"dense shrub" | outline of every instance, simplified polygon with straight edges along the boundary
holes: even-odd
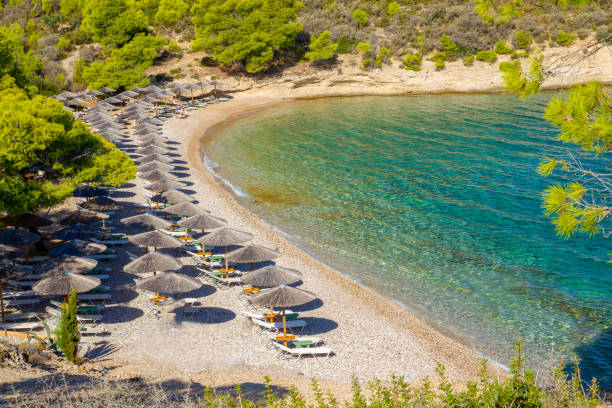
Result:
[[[416,71],[420,71],[421,69],[422,58],[420,54],[415,54],[408,52],[405,57],[403,64],[405,69],[408,70]]]
[[[94,40],[106,46],[121,46],[127,43],[138,33],[147,31],[148,22],[143,12],[134,5],[124,0],[97,0],[87,2],[83,12],[83,28],[87,30],[92,36]]]
[[[574,42],[575,38],[574,34],[569,34],[563,31],[564,30],[559,30],[559,31],[556,38],[556,42],[558,45],[565,46],[572,44]]]
[[[312,62],[323,61],[333,59],[336,55],[336,51],[338,47],[338,43],[332,43],[330,39],[330,33],[327,29],[326,31],[324,31],[317,37],[313,35],[310,39],[309,50],[305,55],[305,59]]]
[[[474,62],[475,58],[475,56],[473,55],[469,55],[471,56],[466,57],[463,61],[464,66],[472,66]]]
[[[353,11],[353,18],[358,24],[361,28],[367,24],[368,17],[367,12],[361,9],[357,8]]]
[[[500,40],[495,43],[495,49],[494,49],[496,53],[501,55],[510,54],[512,51],[512,49],[508,47],[508,45],[502,40]]]
[[[492,63],[496,61],[497,59],[497,55],[494,51],[486,50],[481,50],[483,51],[478,51],[476,54],[476,60]]]
[[[392,1],[387,4],[387,15],[391,17],[392,17],[400,13],[401,10],[400,5],[400,4],[395,1]]]
[[[155,24],[159,25],[172,26],[180,20],[186,15],[189,10],[189,5],[182,0],[160,0],[157,12],[154,17]]]
[[[447,57],[445,53],[443,52],[435,52],[431,59],[435,64],[435,68],[439,71],[444,69],[445,67],[445,61]]]
[[[77,363],[77,350],[80,337],[77,325],[77,317],[76,298],[77,294],[75,290],[73,290],[69,298],[68,303],[63,303],[61,307],[59,326],[55,333],[56,337],[56,343],[68,361],[75,363]]]
[[[522,49],[527,49],[530,45],[532,41],[532,36],[528,34],[524,31],[520,30],[516,32],[515,37],[515,44],[517,48]]]

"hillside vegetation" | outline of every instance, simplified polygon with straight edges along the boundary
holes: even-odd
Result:
[[[275,0],[2,0],[0,22],[0,75],[6,71],[9,58],[18,62],[14,77],[19,81],[26,81],[49,93],[56,89],[74,86],[125,88],[146,85],[150,80],[144,71],[159,58],[180,58],[187,50],[176,43],[190,44],[192,50],[205,50],[210,56],[201,62],[207,65],[217,65],[233,73],[268,74],[301,62],[311,61],[318,64],[332,64],[337,54],[362,54],[362,69],[380,68],[395,56],[404,61],[406,69],[418,70],[424,57],[434,61],[437,69],[444,69],[446,62],[462,59],[467,67],[475,60],[494,62],[499,54],[508,54],[513,58],[526,57],[530,50],[549,46],[568,46],[578,39],[594,36],[602,39],[612,31],[611,5],[609,1],[569,0],[504,1],[492,0],[463,1],[369,0]],[[61,64],[64,58],[76,55],[76,64]],[[75,83],[66,83],[71,76]]]

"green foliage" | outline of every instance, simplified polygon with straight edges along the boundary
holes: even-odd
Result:
[[[472,66],[474,62],[475,58],[474,54],[469,56],[467,56],[463,61],[464,66]]]
[[[60,37],[56,45],[56,48],[65,51],[69,50],[71,43],[70,38],[63,36],[61,37]]]
[[[487,50],[481,50],[483,51],[478,51],[476,54],[476,58],[477,60],[486,62],[491,63],[495,62],[497,59],[497,55],[495,51]]]
[[[526,32],[522,30],[518,30],[515,35],[516,44],[518,49],[528,49],[532,41],[532,36],[526,33]]]
[[[328,30],[324,30],[318,37],[311,36],[310,40],[309,49],[310,51],[305,54],[305,58],[309,61],[321,61],[328,60],[332,58],[336,55],[336,51],[338,47],[338,43],[332,43],[330,39],[330,33]]]
[[[15,87],[7,75],[0,86],[0,167],[2,175],[0,182],[0,210],[13,214],[32,212],[58,204],[71,195],[75,186],[83,182],[105,183],[118,186],[135,177],[135,166],[128,157],[99,135],[94,135],[83,122],[74,120],[73,115],[64,110],[60,102],[39,95],[29,98],[26,93]]]
[[[61,13],[66,16],[69,16],[78,12],[84,8],[86,0],[60,0],[59,5]]]
[[[134,5],[125,0],[97,0],[95,1],[88,1],[83,11],[83,16],[82,27],[91,34],[94,40],[105,46],[115,47],[119,47],[130,41],[137,34],[147,31],[148,22],[143,12]]]
[[[149,78],[146,74],[146,69],[151,66],[154,60],[158,55],[160,50],[167,45],[167,41],[163,38],[150,35],[138,34],[128,43],[121,48],[113,50],[110,55],[103,63],[97,62],[92,63],[89,67],[82,68],[82,80],[91,88],[97,88],[105,86],[115,89],[122,88],[129,88],[146,86],[149,82]],[[75,64],[75,72],[77,67]]]
[[[203,49],[212,54],[212,57],[223,65],[230,66],[235,63],[241,63],[248,73],[256,73],[267,69],[273,60],[276,52],[283,50],[291,50],[295,45],[295,38],[302,30],[302,26],[297,23],[297,12],[303,7],[300,2],[293,0],[197,0],[192,9],[193,21],[195,28],[196,39],[192,45],[193,49]]]
[[[395,1],[392,1],[387,4],[387,14],[389,17],[393,17],[401,12],[401,8],[399,3]]]
[[[445,62],[447,57],[446,53],[442,52],[435,52],[431,59],[435,64],[435,67],[437,71],[443,70],[445,67]]]
[[[502,40],[500,40],[495,43],[495,47],[494,49],[495,53],[502,55],[511,54],[513,50]]]
[[[385,47],[380,47],[378,51],[378,53],[374,61],[374,67],[378,68],[382,68],[383,63],[389,63],[391,53],[390,49],[389,49]]]
[[[509,23],[513,17],[517,17],[522,15],[524,10],[523,11],[524,1],[522,0],[475,0],[475,8],[477,12],[486,23],[491,24],[505,25]]]
[[[44,67],[42,62],[35,56],[33,52],[25,47],[25,31],[18,25],[15,24],[9,27],[0,26],[0,79],[7,75],[12,77],[20,88],[25,88],[33,85],[38,87],[42,87],[42,81],[39,76],[40,73]]]
[[[74,289],[68,300],[68,304],[63,303],[60,311],[61,315],[58,329],[56,331],[56,343],[68,361],[75,363],[77,363],[77,350],[80,337],[77,325],[77,312],[76,301],[77,293]]]
[[[422,58],[423,57],[419,54],[407,53],[404,59],[403,65],[406,70],[419,71],[421,70]]]
[[[360,42],[362,43],[357,44],[356,48],[364,55],[372,51],[372,47],[369,43],[365,42]]]
[[[457,54],[459,50],[459,44],[453,43],[448,35],[442,34],[440,41],[442,45],[445,56],[445,61],[451,62],[457,60]]]
[[[340,54],[351,54],[355,46],[355,41],[346,36],[342,36],[336,40],[338,44],[337,53]]]
[[[155,24],[160,25],[171,26],[184,17],[188,13],[189,9],[189,5],[182,0],[160,0],[158,10],[154,17]]]
[[[168,42],[167,49],[170,52],[177,52],[181,50],[181,48],[175,40],[171,40]]]
[[[533,94],[539,92],[543,78],[542,68],[541,64],[542,58],[541,56],[535,56],[531,58],[529,72],[525,73],[522,69],[521,62],[517,60],[500,63],[499,68],[502,74],[504,86],[508,92],[515,94],[522,98]]]
[[[355,21],[357,21],[359,27],[364,27],[367,23],[368,19],[368,15],[366,11],[362,10],[363,9],[356,8],[353,12],[352,16]]]
[[[556,42],[558,45],[565,46],[571,45],[573,43],[575,39],[575,35],[573,34],[569,34],[563,31],[564,30],[559,30],[559,31],[556,38]]]

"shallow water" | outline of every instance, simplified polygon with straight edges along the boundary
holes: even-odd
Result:
[[[540,115],[552,94],[543,94],[523,102],[507,95],[486,95],[343,98],[296,102],[279,109],[267,110],[232,123],[208,143],[207,153],[219,166],[214,170],[235,187],[243,203],[333,266],[425,316],[433,324],[471,344],[486,355],[507,364],[512,356],[512,342],[521,336],[534,365],[553,359],[579,357],[588,376],[595,375],[608,387],[612,387],[612,265],[606,263],[612,244],[604,238],[560,240],[541,210],[541,192],[548,182],[534,173],[538,163],[545,155],[560,155],[569,150],[554,139],[555,134]],[[602,167],[601,160],[592,165]]]

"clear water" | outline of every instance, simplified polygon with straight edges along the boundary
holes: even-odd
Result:
[[[569,241],[559,240],[541,209],[541,192],[548,182],[534,172],[543,155],[560,155],[569,150],[554,139],[554,132],[541,117],[550,94],[523,101],[503,95],[392,97],[367,97],[303,101],[243,118],[228,126],[207,145],[207,154],[219,165],[214,171],[239,189],[243,203],[332,265],[426,317],[429,321],[503,363],[510,362],[513,341],[521,336],[534,363],[579,356],[587,376],[595,375],[608,387],[612,387],[612,265],[606,262],[612,249],[611,240],[578,238]],[[612,168],[601,160],[593,166]]]

